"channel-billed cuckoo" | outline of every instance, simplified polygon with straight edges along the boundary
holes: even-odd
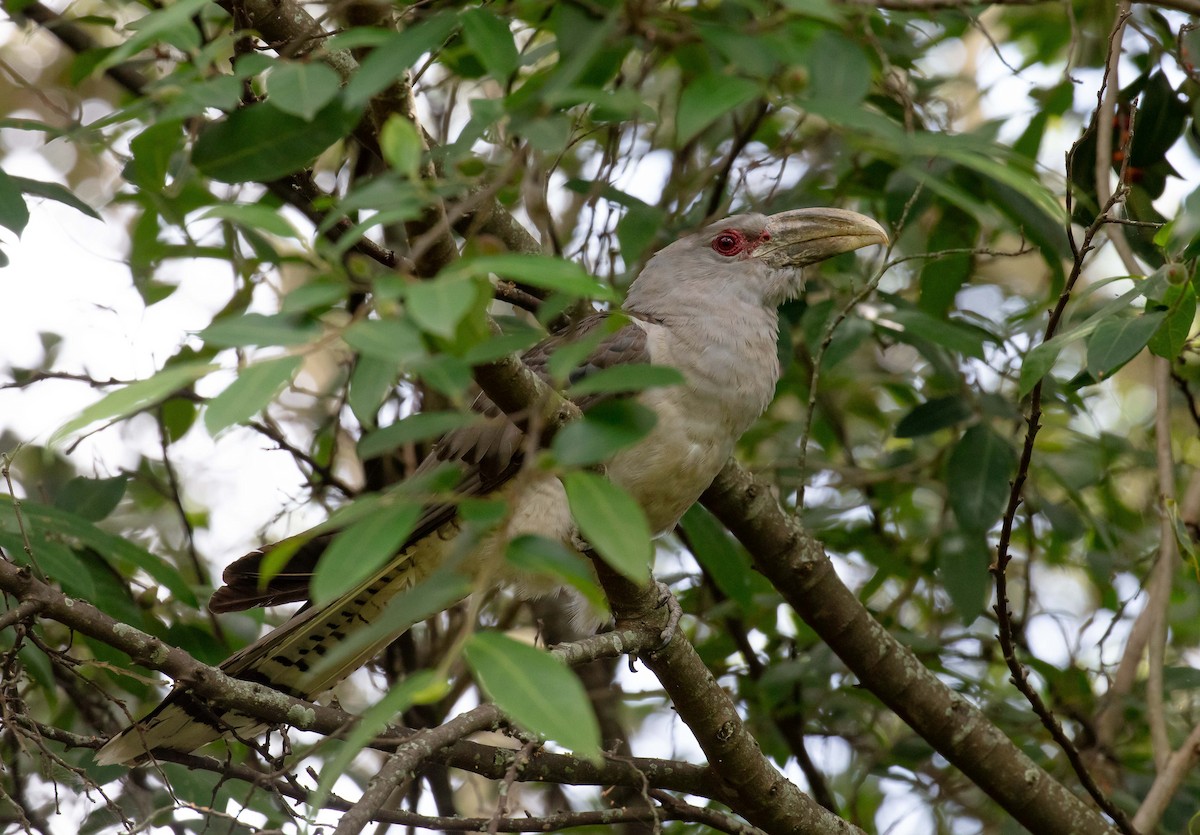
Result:
[[[603,337],[572,377],[628,362],[670,366],[681,372],[685,383],[640,392],[635,399],[656,413],[656,425],[641,441],[618,452],[607,465],[607,476],[639,502],[656,534],[671,529],[714,479],[743,433],[763,413],[772,398],[780,371],[777,356],[777,306],[803,290],[801,267],[888,239],[875,221],[847,210],[814,208],[769,215],[741,214],[718,221],[663,248],[649,261],[629,289],[623,308],[626,324]],[[461,526],[452,503],[429,507],[397,555],[370,578],[332,602],[309,606],[222,664],[222,670],[232,676],[264,683],[300,698],[313,698],[361,667],[405,629],[371,637],[370,642],[331,665],[319,662],[334,647],[364,634],[398,595],[432,573],[452,550]],[[547,592],[546,582],[519,575],[503,561],[505,540],[527,532],[557,539],[570,546],[580,543],[561,482],[551,473],[517,475],[525,449],[520,431],[482,394],[475,406],[490,418],[442,437],[421,470],[450,460],[463,471],[457,490],[463,496],[501,495],[510,507],[502,536],[486,537],[475,544],[457,570],[535,594]],[[129,762],[158,747],[187,751],[218,738],[225,730],[254,735],[263,727],[255,720],[231,713],[219,714],[178,689],[147,717],[114,737],[96,755],[103,764]],[[267,547],[231,564],[209,607],[218,612],[308,599],[309,572],[296,567],[314,563],[312,548],[297,555],[283,573],[262,584],[257,571]],[[558,347],[601,332],[608,314],[596,313],[524,353],[524,363],[546,378],[548,359]]]

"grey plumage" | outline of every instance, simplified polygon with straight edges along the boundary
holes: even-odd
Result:
[[[657,252],[632,285],[623,308],[627,323],[605,334],[606,313],[587,317],[567,332],[545,340],[523,355],[527,365],[546,379],[550,356],[560,347],[593,337],[599,341],[571,378],[634,361],[672,366],[683,373],[685,384],[640,392],[636,400],[653,411],[658,420],[646,438],[614,455],[607,476],[637,499],[655,533],[669,529],[712,481],[739,438],[769,405],[779,374],[776,352],[778,304],[802,291],[801,267],[866,245],[887,242],[882,228],[864,216],[836,209],[806,209],[769,216],[750,214],[726,218]],[[323,692],[363,664],[412,624],[387,622],[388,604],[455,554],[457,568],[479,584],[512,583],[528,595],[550,591],[545,579],[516,574],[502,559],[505,540],[521,533],[535,533],[571,543],[576,534],[561,483],[551,474],[535,471],[516,479],[525,449],[521,431],[482,394],[475,406],[484,419],[444,436],[419,472],[450,462],[462,470],[457,492],[469,496],[502,495],[511,510],[502,533],[464,543],[453,503],[428,506],[397,556],[363,583],[327,605],[308,607],[221,665],[227,674],[266,683],[305,699]],[[260,730],[256,720],[228,714],[219,717],[178,690],[138,725],[119,734],[97,753],[102,763],[128,762],[159,746],[188,751],[230,730],[246,735]],[[215,594],[210,607],[219,612],[307,599],[308,579],[325,543],[315,540],[299,550],[284,572],[262,586],[258,572],[265,548],[234,562],[224,573],[226,585]],[[334,645],[356,644],[336,665],[318,663]],[[585,410],[594,400],[579,402]]]

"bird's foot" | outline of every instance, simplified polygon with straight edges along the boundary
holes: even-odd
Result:
[[[660,644],[650,651],[653,656],[665,649],[674,637],[683,613],[681,606],[666,584],[660,581],[655,581],[659,596],[656,608],[666,607],[668,611],[668,620],[660,632]]]
[[[640,653],[652,658],[664,650],[674,638],[683,613],[682,608],[666,584],[660,581],[654,581],[658,594],[658,599],[655,604],[655,609],[667,608],[668,612],[667,622],[659,632],[659,643],[649,650],[643,653],[636,651],[630,653],[628,657],[628,664],[630,672],[637,672],[636,662]]]

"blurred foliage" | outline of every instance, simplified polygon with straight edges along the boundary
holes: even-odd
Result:
[[[62,589],[211,663],[253,639],[260,621],[240,615],[219,623],[202,609],[216,572],[193,548],[207,510],[179,497],[201,465],[175,470],[165,457],[205,433],[221,444],[282,447],[294,456],[301,501],[341,510],[359,560],[384,560],[412,519],[370,517],[438,434],[464,422],[473,365],[527,347],[582,303],[610,304],[653,250],[712,215],[838,204],[875,216],[894,233],[887,263],[870,254],[840,257],[809,277],[806,296],[784,307],[779,395],[738,451],[794,504],[881,622],[1060,780],[1076,779],[1010,681],[996,642],[990,566],[1025,432],[1031,393],[1038,386],[1042,422],[1013,532],[1009,585],[1017,642],[1037,686],[1119,805],[1132,813],[1155,775],[1144,681],[1118,701],[1116,734],[1105,740],[1097,722],[1161,543],[1152,382],[1154,357],[1170,361],[1174,383],[1165,410],[1179,503],[1168,503],[1186,561],[1173,575],[1162,709],[1171,745],[1180,746],[1197,719],[1197,560],[1194,549],[1199,363],[1194,346],[1200,190],[1196,188],[1199,30],[1183,14],[1140,4],[1129,22],[1116,113],[1093,124],[1113,9],[1095,0],[1035,6],[887,12],[823,0],[678,4],[548,2],[309,5],[332,37],[280,45],[255,38],[238,3],[183,0],[167,5],[88,0],[65,14],[92,42],[69,51],[38,27],[37,4],[9,0],[4,49],[20,57],[24,83],[1,92],[4,152],[38,138],[76,151],[57,184],[0,172],[0,220],[8,251],[46,199],[106,220],[106,234],[125,239],[130,281],[150,309],[186,288],[186,265],[217,261],[235,277],[227,301],[204,331],[183,333],[156,375],[124,386],[86,378],[87,369],[60,362],[53,334],[38,367],[5,369],[20,391],[64,375],[78,380],[80,413],[45,446],[6,436],[25,531],[10,499],[0,509],[0,549],[24,563],[27,544]],[[696,507],[658,548],[658,566],[692,617],[683,622],[710,670],[735,693],[764,750],[793,776],[806,735],[815,771],[841,815],[872,832],[915,802],[928,831],[1013,831],[1005,815],[852,680],[707,512]],[[293,824],[271,795],[176,766],[53,808],[50,784],[75,792],[123,774],[53,740],[34,750],[8,729],[0,785],[40,830],[57,812],[84,832],[111,831],[151,809],[250,809],[267,829]],[[113,648],[48,624],[35,632],[0,631],[6,696],[38,721],[83,735],[111,732],[148,707],[162,695]],[[1101,231],[1053,340],[1041,337],[1097,211],[1096,159],[1101,132],[1111,133],[1111,171],[1126,186],[1121,229],[1142,268],[1130,277]],[[461,650],[463,608],[414,630],[382,661],[383,677],[354,683],[367,693]],[[459,660],[439,667],[451,681],[390,702],[415,724],[439,721],[473,684]],[[637,754],[656,750],[651,715],[670,716],[666,699],[653,691],[618,711]],[[509,556],[595,595],[572,555],[525,541]],[[415,281],[433,245],[428,213],[442,205],[466,258]],[[638,415],[592,416],[618,428],[561,465],[590,465],[636,435]],[[1200,779],[1192,774],[1174,797],[1159,831],[1183,832],[1200,801]],[[530,621],[520,604],[498,594],[479,615],[489,628]],[[603,483],[573,475],[583,514],[604,530]],[[492,303],[497,283],[545,298],[536,318]],[[71,440],[121,436],[126,456],[79,460]],[[542,254],[503,255],[523,239],[488,219],[505,210],[525,226]],[[566,801],[554,790],[526,790],[521,801],[536,813]],[[184,832],[206,828],[197,815],[160,813],[156,822]],[[462,512],[482,532],[498,517],[479,506]],[[345,774],[363,784],[377,767],[364,755]],[[334,584],[365,568],[351,561],[325,570]],[[614,525],[614,550],[636,546],[639,534]],[[104,72],[129,69],[136,91]],[[257,472],[227,472],[209,479],[256,479]],[[477,640],[479,658],[505,647]]]

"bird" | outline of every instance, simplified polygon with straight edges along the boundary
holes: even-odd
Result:
[[[632,397],[657,417],[649,433],[608,460],[605,475],[637,501],[655,535],[671,529],[716,477],[738,440],[767,409],[781,373],[778,355],[778,307],[804,292],[804,268],[840,254],[889,242],[886,230],[870,217],[841,208],[798,208],[773,214],[743,213],[712,222],[660,249],[649,259],[629,287],[619,312],[594,312],[524,352],[522,361],[548,381],[550,358],[563,347],[591,340],[595,345],[571,375],[572,379],[632,362],[676,368],[684,382],[640,391]],[[560,480],[550,470],[522,467],[529,447],[519,426],[481,393],[473,406],[484,418],[441,437],[415,475],[451,462],[462,471],[456,489],[459,497],[499,497],[507,501],[508,513],[499,535],[470,538],[453,502],[428,506],[396,555],[370,577],[332,601],[307,605],[279,626],[227,659],[220,667],[229,676],[260,682],[299,698],[313,699],[359,668],[413,624],[402,620],[380,631],[391,602],[453,558],[457,569],[483,585],[507,584],[528,598],[556,590],[554,582],[524,575],[504,562],[504,543],[520,534],[538,534],[574,547],[582,544]],[[185,753],[230,733],[251,737],[266,728],[257,720],[231,713],[219,714],[179,687],[145,718],[115,735],[95,755],[100,764],[135,763],[160,747]],[[215,613],[308,600],[310,572],[326,542],[314,539],[300,548],[283,571],[264,582],[259,572],[270,545],[231,563],[209,605]],[[592,394],[576,400],[585,412],[600,396]]]

